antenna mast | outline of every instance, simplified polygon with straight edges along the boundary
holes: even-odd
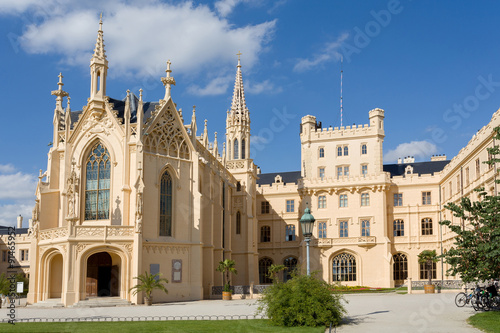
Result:
[[[342,88],[343,90],[343,56],[341,56],[341,76],[340,95],[340,125],[342,128],[343,124],[343,96],[342,98],[343,93]]]

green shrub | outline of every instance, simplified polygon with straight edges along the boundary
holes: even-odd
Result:
[[[276,283],[268,287],[264,292],[262,297],[259,301],[258,312],[266,315],[274,325],[281,326],[327,326],[331,323],[335,326],[339,324],[346,311],[341,302],[345,301],[341,295],[335,292],[333,286],[313,276],[302,275],[298,275],[289,280],[285,283]]]

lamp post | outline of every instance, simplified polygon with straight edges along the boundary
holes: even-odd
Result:
[[[302,232],[304,236],[306,244],[306,252],[307,272],[308,277],[310,274],[310,262],[309,247],[310,239],[312,235],[312,231],[314,224],[315,220],[309,208],[307,207],[304,212],[303,216],[301,217],[300,222],[302,230]]]

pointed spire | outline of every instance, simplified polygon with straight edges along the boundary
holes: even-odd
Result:
[[[223,146],[222,159],[222,163],[225,167],[226,161],[226,144],[227,143],[223,142]]]
[[[101,102],[94,106],[95,108],[100,109],[104,108],[102,104],[106,95],[106,79],[107,75],[108,63],[106,56],[104,45],[102,22],[102,12],[101,14],[99,24],[99,28],[97,38],[93,55],[90,62],[91,80],[91,92],[90,96],[91,100],[95,100]]]
[[[241,52],[236,55],[238,55],[238,62],[235,82],[232,102],[231,111],[236,113],[240,115],[240,116],[246,114],[248,110],[247,110],[244,92],[243,82],[241,68],[241,64],[240,60]]]
[[[191,138],[194,145],[196,138],[197,127],[196,120],[196,106],[193,105],[192,117],[191,122]]]
[[[207,125],[207,121],[205,118],[204,124],[205,122],[204,129],[203,140],[203,144],[205,148],[208,148],[208,136]]]
[[[102,12],[100,15],[99,27],[98,34],[96,42],[94,51],[93,58],[105,61],[106,60],[106,56],[104,46],[103,32],[102,25],[103,24],[102,17]]]
[[[130,90],[127,90],[127,94],[125,103],[124,118],[125,123],[129,123],[130,121],[131,110],[130,103]]]
[[[171,77],[170,73],[173,71],[170,68],[171,63],[169,59],[167,62],[167,64],[166,77],[162,77],[161,80],[164,85],[166,90],[164,100],[167,101],[171,96],[171,87],[172,83],[174,86],[176,83],[174,77]]]
[[[136,115],[137,121],[137,136],[138,140],[141,140],[142,139],[143,119],[144,114],[143,111],[143,98],[142,94],[143,92],[142,88],[140,89],[139,90],[139,101]]]
[[[213,147],[213,153],[212,151],[213,156],[217,157],[218,155],[218,145],[217,136],[217,132],[215,132],[214,135],[215,135]]]
[[[65,142],[66,144],[69,140],[69,135],[71,124],[71,114],[70,99],[71,99],[68,95],[67,101],[67,105],[65,115]]]

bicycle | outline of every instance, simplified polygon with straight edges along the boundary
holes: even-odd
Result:
[[[474,293],[472,292],[468,294],[467,293],[467,288],[465,288],[465,292],[461,292],[456,295],[455,299],[455,303],[457,307],[463,307],[471,302],[474,297]]]

